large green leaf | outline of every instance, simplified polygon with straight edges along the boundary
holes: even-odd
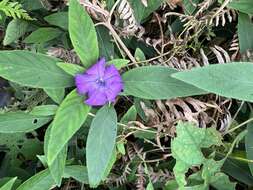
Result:
[[[16,189],[19,190],[47,190],[51,189],[54,185],[54,181],[51,175],[50,176],[50,171],[47,169],[36,174],[27,180]]]
[[[48,146],[47,159],[49,166],[55,160],[57,156],[71,138],[78,130],[82,125],[86,119],[88,114],[90,110],[90,107],[84,104],[83,99],[83,97],[79,96],[76,91],[77,90],[73,90],[65,99],[61,104],[58,109],[52,124],[52,128],[50,134]]]
[[[106,105],[100,109],[93,120],[91,126],[88,136],[86,150],[87,167],[88,171],[89,182],[90,186],[94,187],[98,186],[101,181],[104,177],[107,167],[111,159],[115,145],[117,132],[117,115],[115,110],[112,106]]]
[[[17,178],[17,177],[10,179],[8,182],[1,187],[0,186],[0,190],[12,190],[12,188]]]
[[[226,6],[232,9],[234,9],[247,14],[253,14],[253,1],[251,0],[234,0],[232,1]],[[219,0],[220,3],[224,2],[224,0]]]
[[[53,89],[54,88],[50,89],[44,89],[44,90],[49,97],[55,102],[59,104],[63,101],[65,94],[65,89],[63,88],[59,88]]]
[[[171,147],[172,155],[176,160],[176,164],[173,170],[177,181],[180,187],[184,187],[186,185],[185,174],[191,166],[200,166],[204,161],[205,163],[205,158],[202,152],[201,153],[201,148],[207,148],[213,145],[221,145],[221,135],[214,128],[202,129],[204,128],[199,128],[189,123],[184,123],[180,122],[176,128],[177,133],[177,137],[171,141]]]
[[[53,188],[55,185],[54,181],[50,173],[49,169],[46,169],[36,174],[27,180],[22,184],[19,186],[17,190],[46,190],[53,189]],[[87,172],[85,167],[83,166],[78,165],[74,165],[72,166],[66,166],[64,172],[64,178],[69,178],[71,177],[82,183],[86,183],[86,185],[88,180],[87,177]]]
[[[55,115],[56,111],[57,111],[58,107],[57,105],[40,105],[42,106],[38,106],[34,107],[30,113],[30,114],[40,116],[48,116]]]
[[[86,69],[76,64],[67,63],[61,62],[57,63],[57,65],[63,70],[70,75],[74,76],[78,74],[83,73],[85,70]]]
[[[248,50],[253,50],[253,34],[252,36],[253,30],[253,24],[251,20],[249,15],[243,13],[239,13],[238,24],[238,33],[240,49],[241,52],[246,52]]]
[[[67,156],[67,148],[69,147],[65,146],[64,147],[57,156],[55,160],[50,164],[48,164],[48,165],[51,175],[53,178],[56,184],[59,186],[61,185],[62,178],[64,174],[66,160]],[[48,144],[50,136],[50,132],[51,132],[52,125],[50,125],[46,131],[45,135],[44,144],[44,152],[46,155],[47,158],[48,148]]]
[[[0,51],[0,76],[6,79],[17,83],[21,85],[38,88],[55,88],[68,87],[73,86],[73,78],[60,69],[56,64],[60,60],[50,57],[41,54],[24,51],[14,50],[16,51]]]
[[[23,112],[10,112],[6,113],[0,114],[0,133],[10,133],[25,132],[29,132],[33,131],[38,128],[42,126],[51,120],[53,118],[49,117],[37,116]]]
[[[245,63],[237,62],[239,63],[220,64],[212,65],[200,68],[193,69],[190,71],[181,72],[171,75],[174,77],[185,82],[196,86],[197,87],[210,92],[215,93],[219,95],[231,98],[235,98],[241,100],[249,101],[253,101],[253,82],[252,77],[253,63]]]
[[[13,42],[17,40],[19,38],[24,35],[26,31],[28,26],[28,22],[27,22],[23,20],[17,19],[13,19],[8,25],[7,27],[5,36],[3,42],[4,45],[8,45]]]
[[[48,27],[44,27],[46,28],[40,28],[31,33],[28,37],[25,38],[24,42],[27,43],[43,43],[47,42],[56,38],[62,34],[62,31],[56,28]]]
[[[122,76],[124,83],[125,87],[123,95],[131,95],[142,98],[147,99],[167,99],[179,97],[183,97],[202,94],[205,94],[206,92],[186,83],[182,82],[171,77],[171,74],[178,72],[173,69],[167,67],[157,66],[144,66],[146,67],[141,67],[134,69],[127,72]]]
[[[77,0],[70,0],[69,7],[69,31],[71,40],[73,45],[76,52],[79,56],[84,66],[87,68],[93,64],[97,61],[99,55],[99,51],[97,39],[96,32],[94,25],[89,15],[85,10],[79,3]]]

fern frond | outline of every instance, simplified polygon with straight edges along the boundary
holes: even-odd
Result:
[[[4,12],[5,15],[11,17],[15,19],[20,18],[18,19],[33,20],[26,11],[26,10],[23,9],[21,4],[17,2],[11,2],[8,0],[4,0],[0,2],[0,11]]]

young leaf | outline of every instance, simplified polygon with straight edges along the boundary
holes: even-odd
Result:
[[[44,90],[49,97],[56,103],[60,104],[63,100],[65,95],[65,89],[63,88],[58,88],[54,89],[44,89]]]
[[[117,69],[120,69],[128,64],[130,61],[126,59],[114,59],[107,62],[108,66],[109,65],[113,64]]]
[[[87,184],[88,184],[88,177],[87,168],[83,166],[79,165],[72,165],[70,166],[66,166],[64,172],[64,178],[70,178],[70,177],[82,183]]]
[[[26,31],[28,26],[28,22],[27,22],[23,20],[17,19],[13,19],[8,25],[6,31],[5,37],[4,38],[3,43],[5,46],[10,44],[15,41],[19,38],[24,35]]]
[[[0,186],[0,190],[12,190],[12,188],[17,178],[17,177],[10,179],[8,182],[1,187]]]
[[[76,52],[79,56],[85,68],[87,68],[96,62],[99,56],[99,51],[97,39],[96,32],[94,25],[89,15],[85,10],[79,3],[79,1],[75,0],[70,0],[69,5],[69,32],[72,43]]]
[[[253,134],[253,124],[251,123],[250,122],[247,126],[247,131],[248,131],[245,137],[245,146],[247,158],[249,160],[253,160],[253,140],[252,142]],[[249,162],[248,164],[252,175],[253,177],[253,163],[251,162]]]
[[[47,159],[49,165],[53,163],[57,156],[71,138],[78,130],[82,125],[86,119],[88,114],[90,110],[90,107],[84,104],[83,99],[83,97],[79,96],[76,91],[77,90],[73,90],[65,99],[61,104],[58,109],[52,124],[52,128],[50,134],[48,146]]]
[[[69,63],[60,62],[56,64],[58,65],[56,66],[58,66],[62,69],[67,73],[70,75],[75,76],[77,74],[83,73],[85,70],[86,69],[78,65]]]
[[[37,106],[33,108],[33,109],[30,113],[31,115],[44,116],[48,116],[55,115],[56,111],[58,108],[58,106],[56,105],[40,105],[42,106]]]
[[[73,78],[60,69],[56,64],[60,60],[50,57],[41,54],[24,51],[14,50],[16,51],[0,51],[0,76],[6,79],[24,86],[34,87],[35,88],[61,88],[69,87],[73,86]]]
[[[68,30],[68,12],[57,12],[52,14],[51,14],[48,16],[44,17],[44,21],[45,19],[49,24],[57,26],[66,30]]]
[[[123,78],[125,88],[123,94],[124,95],[131,95],[142,98],[147,99],[169,99],[179,97],[183,97],[195,95],[205,94],[206,92],[193,86],[171,77],[171,74],[178,72],[173,69],[167,67],[157,66],[147,66],[145,67],[140,67],[129,71],[123,74],[122,78]]]
[[[43,43],[47,42],[56,38],[62,34],[62,31],[56,28],[46,27],[44,28],[40,28],[31,33],[28,37],[25,38],[24,42],[27,43]]]
[[[115,146],[117,131],[117,115],[115,110],[112,106],[106,105],[100,109],[93,120],[89,131],[86,148],[86,154],[88,174],[89,179],[89,183],[91,187],[97,187],[103,178],[113,153]]]
[[[221,64],[211,65],[204,67],[193,69],[190,71],[181,72],[173,74],[172,77],[190,84],[207,91],[218,94],[218,95],[241,100],[249,101],[253,101],[253,84],[252,77],[253,63],[245,63],[239,62],[237,63]]]
[[[25,132],[29,132],[33,131],[38,128],[49,122],[52,118],[51,117],[35,116],[28,113],[22,112],[9,112],[1,114],[0,115],[0,133],[12,133]]]
[[[238,22],[238,33],[240,49],[240,52],[244,53],[248,50],[253,50],[253,34],[252,36],[253,30],[253,24],[249,15],[243,13],[239,13]]]

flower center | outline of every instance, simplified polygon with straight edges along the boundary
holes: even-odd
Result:
[[[105,80],[104,82],[103,78],[100,78],[96,80],[96,83],[100,86],[104,87],[105,85]]]

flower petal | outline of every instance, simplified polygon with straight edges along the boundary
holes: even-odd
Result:
[[[104,76],[104,80],[107,80],[111,78],[112,77],[116,76],[120,76],[119,72],[115,66],[114,65],[110,65],[106,67]]]
[[[95,83],[96,78],[94,76],[85,74],[77,74],[75,77],[75,83],[77,87],[77,92],[82,95],[86,94],[89,91],[96,88],[96,81]]]
[[[88,105],[93,106],[101,106],[107,103],[108,101],[105,93],[103,92],[105,91],[97,90],[95,91],[94,91],[90,93],[89,94],[89,98],[84,102]]]
[[[115,99],[119,93],[123,90],[123,86],[124,86],[122,82],[115,82],[113,83],[109,86],[107,88],[105,92],[106,96],[108,100],[108,101],[113,102],[115,101]]]
[[[106,62],[105,58],[102,58],[98,60],[97,63],[92,66],[88,69],[87,68],[86,73],[92,75],[96,75],[98,79],[99,78],[103,78],[104,77],[105,69]]]

